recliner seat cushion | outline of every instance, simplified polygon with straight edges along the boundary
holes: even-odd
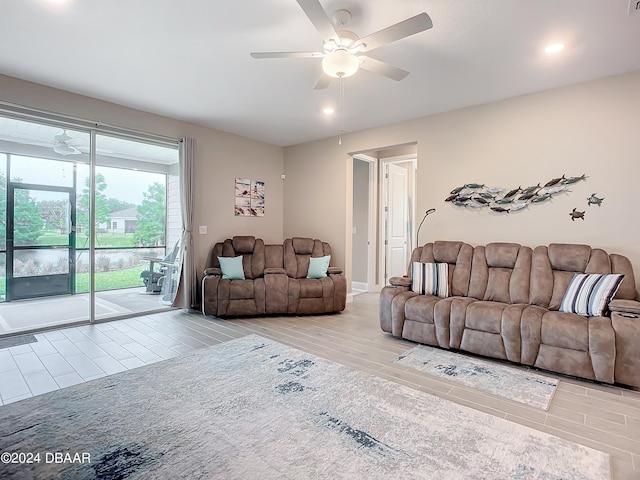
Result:
[[[588,318],[575,314],[550,311],[542,316],[541,337],[541,343],[552,346],[581,351],[589,351],[589,343]]]
[[[229,300],[248,299],[254,299],[254,280],[235,280],[230,282],[229,289]]]

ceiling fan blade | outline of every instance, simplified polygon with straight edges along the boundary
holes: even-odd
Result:
[[[297,0],[297,2],[325,41],[332,39],[339,43],[339,37],[331,21],[322,6],[318,0]]]
[[[316,90],[326,89],[330,84],[332,79],[333,78],[323,72],[322,74],[314,87],[315,91]]]
[[[324,56],[325,54],[321,52],[252,52],[250,56],[257,59],[266,58],[319,58]]]
[[[404,79],[410,72],[399,68],[387,63],[365,56],[359,56],[361,69],[382,75],[397,81]]]
[[[424,12],[415,16],[374,33],[364,37],[355,42],[352,48],[364,52],[370,51],[385,45],[432,28],[433,24],[428,14]]]

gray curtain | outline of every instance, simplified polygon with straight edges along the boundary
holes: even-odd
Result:
[[[175,298],[172,307],[187,308],[197,307],[197,280],[194,257],[192,232],[193,226],[194,182],[194,169],[196,140],[189,138],[181,138],[180,143],[180,187],[182,222],[182,231],[180,255],[180,278]]]

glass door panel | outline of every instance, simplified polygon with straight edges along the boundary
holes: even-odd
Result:
[[[74,218],[71,200],[72,189],[60,187],[54,190],[48,190],[44,187],[28,187],[17,186],[9,182],[9,232],[7,236],[9,255],[12,260],[7,281],[7,300],[14,300],[74,293],[74,275],[75,233],[73,229]]]
[[[165,147],[100,134],[96,136],[95,197],[95,256],[94,261],[96,318],[101,319],[126,314],[147,312],[166,308],[171,302],[171,289],[175,280],[173,270],[155,261],[162,261],[172,251],[177,238],[174,231],[181,230],[181,221],[178,214],[178,224],[168,213],[170,209],[179,211],[179,197],[168,179],[172,171],[177,171],[178,149]],[[162,284],[169,293],[164,295]]]

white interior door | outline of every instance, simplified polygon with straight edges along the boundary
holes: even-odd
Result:
[[[387,185],[386,228],[385,283],[390,277],[406,275],[409,243],[409,232],[410,228],[408,202],[409,204],[409,171],[402,165],[388,163],[386,174]]]

